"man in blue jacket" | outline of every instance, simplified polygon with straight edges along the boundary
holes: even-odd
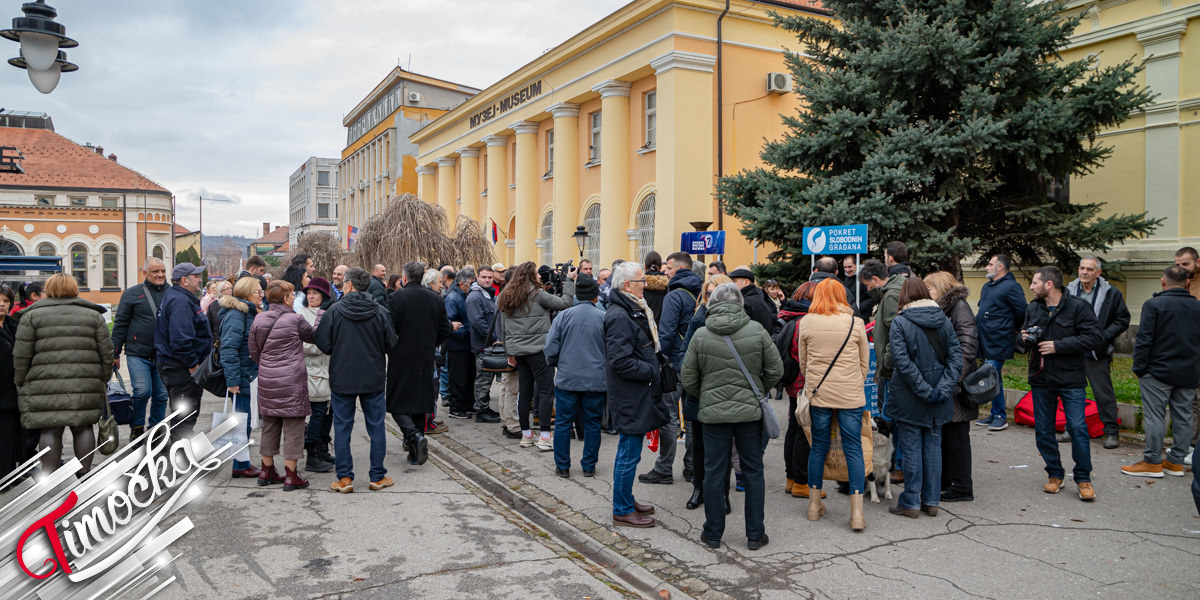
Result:
[[[666,356],[678,374],[680,370],[686,349],[682,343],[695,310],[696,301],[703,283],[702,279],[691,270],[693,262],[689,254],[682,252],[676,252],[669,255],[662,270],[669,279],[668,292],[663,300],[662,313],[659,322],[659,336],[662,353]],[[639,481],[646,483],[673,483],[673,466],[676,454],[676,443],[680,426],[679,403],[681,388],[672,394],[668,402],[672,410],[670,422],[661,430],[659,456],[652,470],[639,476]],[[690,466],[685,459],[685,472],[691,472]]]
[[[449,417],[457,419],[466,419],[473,417],[474,398],[473,389],[476,378],[476,369],[475,358],[471,350],[470,329],[464,326],[468,323],[466,304],[466,294],[474,278],[474,272],[469,269],[463,269],[457,272],[449,291],[444,300],[447,317],[455,327],[449,336],[443,350],[446,354],[446,367],[448,371],[448,387],[450,402]]]
[[[496,337],[493,332],[489,331],[495,314],[495,306],[493,282],[494,269],[487,265],[481,265],[478,270],[475,280],[466,296],[465,306],[467,319],[464,323],[468,326],[471,350],[474,355],[475,366],[474,395],[474,408],[476,423],[497,423],[501,421],[501,415],[490,407],[490,392],[493,381],[500,378],[499,374],[483,370],[482,359],[482,352],[493,343]],[[502,427],[506,436],[519,438],[520,434],[514,408],[512,419]],[[506,425],[511,425],[514,429],[510,431]],[[506,394],[502,389],[502,398]]]
[[[601,420],[607,389],[604,329],[604,311],[597,306],[599,286],[590,276],[580,274],[575,291],[578,304],[558,314],[551,324],[544,351],[548,364],[557,368],[555,378],[555,410],[554,455],[557,476],[567,478],[570,474],[570,433],[576,420],[582,420],[584,446],[580,466],[585,477],[594,477],[601,439]]]
[[[205,269],[186,262],[175,266],[171,274],[172,286],[164,292],[155,327],[154,343],[159,374],[167,390],[170,412],[184,407],[187,413],[178,419],[171,431],[172,440],[190,438],[197,420],[203,387],[191,376],[207,358],[213,345],[210,323],[200,305],[197,295],[201,287],[201,274]]]
[[[987,281],[982,288],[976,317],[978,335],[981,348],[980,356],[995,368],[998,374],[1002,373],[1004,363],[1013,357],[1018,323],[1025,313],[1027,304],[1024,292],[1010,271],[1011,263],[1009,257],[1003,254],[993,255],[987,265]],[[976,422],[978,426],[988,427],[990,431],[1000,431],[1006,429],[1008,424],[1004,392],[1002,385],[998,395],[992,402],[991,413]]]

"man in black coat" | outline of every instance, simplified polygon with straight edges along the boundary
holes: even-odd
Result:
[[[144,281],[127,289],[122,295],[113,320],[112,339],[114,347],[114,369],[119,369],[121,352],[125,351],[132,388],[131,392],[134,414],[130,423],[131,432],[130,439],[135,440],[145,431],[147,403],[150,403],[149,427],[153,427],[165,418],[169,397],[157,369],[154,339],[158,307],[168,286],[165,263],[159,258],[148,258],[143,266]]]
[[[332,483],[331,489],[343,493],[352,492],[354,476],[350,442],[355,416],[356,401],[361,404],[366,428],[370,441],[370,489],[382,489],[394,484],[383,465],[386,453],[386,432],[384,428],[386,374],[386,357],[397,341],[388,312],[369,295],[370,275],[360,267],[347,270],[344,276],[348,291],[324,313],[314,334],[314,341],[322,352],[330,355],[329,378],[334,427],[335,466],[338,479]]]
[[[1090,477],[1091,469],[1090,444],[1084,413],[1085,405],[1086,374],[1084,356],[1099,347],[1103,339],[1101,330],[1090,305],[1063,292],[1061,270],[1047,265],[1036,272],[1029,287],[1036,299],[1027,306],[1024,322],[1015,346],[1019,352],[1030,352],[1029,375],[1034,411],[1036,445],[1044,461],[1049,478],[1043,489],[1047,493],[1057,494],[1063,486],[1065,474],[1055,437],[1056,410],[1061,398],[1067,428],[1072,437],[1073,477],[1078,486],[1080,498],[1085,501],[1094,500],[1095,494]],[[1040,328],[1040,332],[1030,337],[1034,327]]]
[[[376,264],[373,268],[368,292],[376,302],[385,307],[388,307],[388,295],[390,290],[387,290],[383,277],[387,274],[387,270],[385,266],[381,264]],[[419,278],[417,283],[420,283]]]
[[[1116,449],[1119,445],[1119,428],[1115,392],[1110,374],[1114,341],[1129,327],[1131,318],[1122,293],[1103,278],[1101,260],[1094,256],[1085,256],[1080,261],[1077,279],[1066,286],[1067,293],[1083,300],[1091,305],[1101,327],[1104,339],[1100,347],[1085,356],[1085,368],[1088,381],[1092,389],[1105,433],[1104,449]],[[1070,442],[1070,434],[1064,431],[1057,439],[1059,443]]]
[[[387,409],[402,430],[410,464],[423,464],[427,457],[427,443],[424,436],[425,415],[434,411],[438,392],[435,375],[435,349],[446,341],[454,329],[447,317],[445,306],[439,294],[421,285],[425,270],[424,263],[410,262],[402,268],[403,288],[389,295],[388,305],[393,327],[398,341],[389,354],[387,373]]]
[[[658,354],[659,341],[656,326],[648,314],[648,307],[644,299],[645,273],[638,263],[624,262],[614,268],[610,279],[612,286],[609,307],[604,316],[607,392],[611,414],[610,424],[620,435],[614,464],[613,487],[613,522],[615,526],[652,527],[656,521],[648,516],[654,512],[653,506],[636,502],[632,490],[637,466],[640,460],[644,435],[665,426],[669,419],[667,407],[661,402],[662,396]]]
[[[743,307],[751,319],[760,323],[769,334],[774,335],[776,329],[777,313],[773,304],[754,283],[756,278],[748,267],[740,266],[728,274],[733,282],[740,288],[743,298]]]
[[[171,274],[172,285],[164,292],[155,325],[154,345],[159,375],[167,391],[170,411],[182,408],[186,411],[171,428],[172,440],[191,438],[199,412],[199,404],[205,388],[191,376],[208,357],[212,350],[213,340],[208,319],[200,308],[198,294],[204,269],[186,262],[175,265]]]
[[[1188,449],[1187,441],[1192,431],[1192,400],[1200,383],[1200,302],[1187,291],[1188,272],[1178,265],[1166,268],[1161,281],[1163,289],[1143,304],[1135,345],[1132,371],[1139,377],[1145,433],[1145,448],[1141,462],[1120,467],[1126,475],[1161,478],[1164,473],[1180,477],[1185,475],[1184,459]],[[1162,452],[1168,406],[1172,417],[1174,441],[1169,453]]]

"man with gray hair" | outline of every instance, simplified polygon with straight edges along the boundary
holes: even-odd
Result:
[[[360,267],[346,271],[345,280],[353,291],[348,291],[324,313],[314,334],[315,343],[322,352],[330,355],[329,380],[334,425],[336,478],[330,488],[341,493],[353,492],[354,473],[350,443],[357,403],[361,406],[370,443],[370,489],[379,490],[394,484],[383,465],[386,453],[385,413],[386,357],[397,341],[388,312],[367,293],[372,277]]]
[[[1113,450],[1119,446],[1119,428],[1115,392],[1111,378],[1111,367],[1114,341],[1130,326],[1131,316],[1121,292],[1102,277],[1102,264],[1099,258],[1091,255],[1081,258],[1078,269],[1078,278],[1066,286],[1067,293],[1082,299],[1090,304],[1099,322],[1104,339],[1101,346],[1085,354],[1084,361],[1086,377],[1092,389],[1105,433],[1104,448]],[[1065,431],[1056,438],[1059,443],[1069,443],[1071,439],[1069,431]]]
[[[468,321],[466,297],[474,278],[473,270],[464,268],[457,273],[450,289],[444,300],[446,315],[452,325],[453,329],[443,348],[444,370],[448,371],[450,406],[450,418],[465,419],[474,417],[474,384],[476,377],[476,368],[475,357],[472,351],[469,327],[464,326]],[[492,423],[498,423],[500,418],[496,417]]]
[[[157,371],[156,355],[154,347],[154,335],[157,318],[157,309],[168,286],[165,262],[160,259],[151,257],[146,260],[142,269],[144,279],[142,283],[130,287],[122,294],[113,320],[112,339],[114,347],[113,370],[119,370],[122,349],[126,351],[128,369],[132,386],[132,401],[134,412],[130,425],[130,441],[135,440],[145,431],[145,425],[152,427],[164,419],[169,399],[166,389]],[[145,423],[148,400],[150,404],[149,423]]]

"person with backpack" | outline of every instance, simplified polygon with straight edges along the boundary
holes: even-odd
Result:
[[[899,311],[893,322],[889,345],[894,369],[889,400],[885,407],[888,419],[892,419],[896,446],[903,450],[904,489],[889,513],[916,519],[920,511],[936,517],[940,503],[942,458],[941,447],[941,427],[953,419],[953,399],[963,363],[959,340],[951,322],[931,297],[928,286],[920,278],[912,277],[903,282],[898,304]]]

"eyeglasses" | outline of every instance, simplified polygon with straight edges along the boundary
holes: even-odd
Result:
[[[257,290],[252,293],[261,295],[265,294],[265,291],[261,290]]]
[[[626,280],[630,283],[640,283],[644,284],[647,280],[644,278],[642,279],[630,280]]]

